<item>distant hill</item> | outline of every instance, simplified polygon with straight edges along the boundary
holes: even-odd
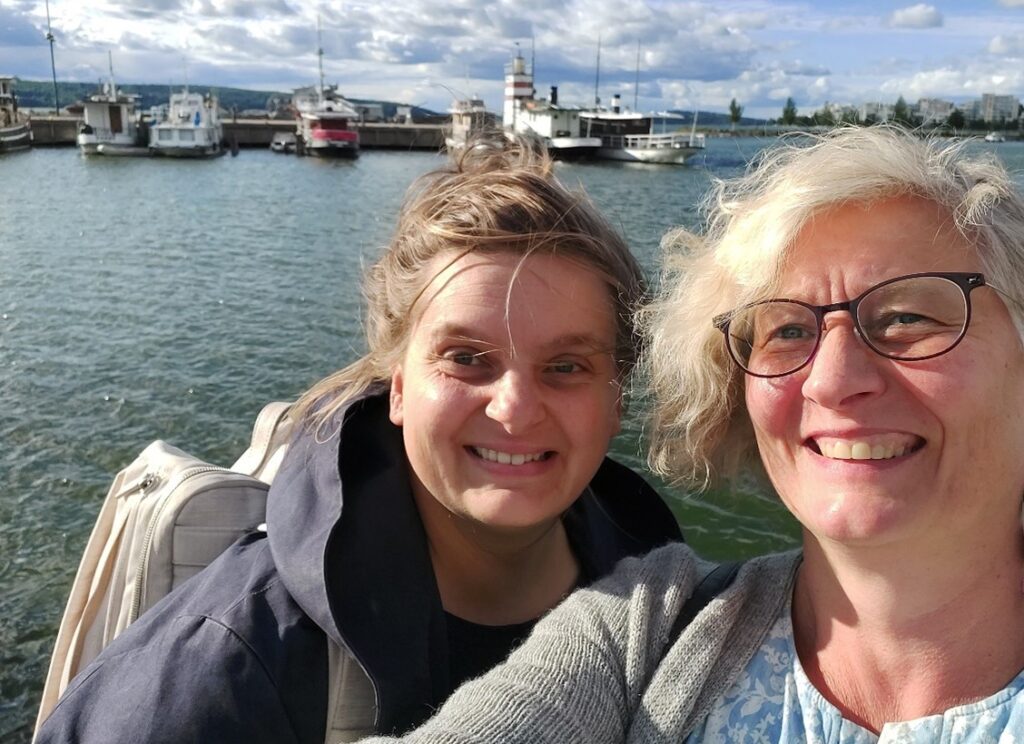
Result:
[[[227,87],[216,87],[189,84],[190,90],[204,94],[212,92],[216,95],[223,109],[241,111],[249,109],[267,110],[274,100],[290,100],[291,93],[278,91],[259,91]],[[22,108],[53,108],[53,81],[37,81],[16,79],[15,92]],[[145,109],[167,103],[172,89],[166,85],[118,83],[118,87],[122,92],[141,96],[141,108]],[[58,96],[62,107],[83,99],[99,90],[99,83],[58,82]],[[381,103],[385,118],[395,118],[399,102],[354,99],[348,99],[357,103]],[[433,111],[413,106],[413,116],[417,119],[438,115]],[[173,90],[181,90],[178,85]]]

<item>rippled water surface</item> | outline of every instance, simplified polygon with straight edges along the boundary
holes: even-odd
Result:
[[[51,647],[71,579],[109,481],[149,442],[158,437],[215,462],[228,464],[244,449],[255,413],[268,400],[293,398],[312,382],[356,357],[361,349],[359,276],[387,240],[403,193],[413,177],[439,164],[439,155],[366,151],[356,162],[326,162],[251,151],[209,162],[82,159],[73,149],[39,150],[0,158],[0,741],[27,741]],[[563,179],[583,184],[626,235],[645,266],[654,273],[660,235],[673,226],[698,224],[696,205],[712,178],[736,174],[768,140],[710,140],[707,155],[688,168],[602,164],[558,165]],[[752,487],[747,493],[692,497],[666,488],[690,542],[712,557],[743,556],[796,544],[797,529],[782,508]],[[640,404],[636,405],[615,449],[620,458],[638,466]],[[1004,144],[996,150],[1014,170],[1024,169],[1024,145]]]

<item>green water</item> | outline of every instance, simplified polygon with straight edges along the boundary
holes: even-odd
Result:
[[[85,160],[72,150],[36,150],[0,158],[0,741],[27,741],[55,632],[77,562],[110,479],[150,441],[159,437],[212,461],[227,464],[244,449],[253,417],[265,401],[293,398],[315,380],[353,359],[362,347],[359,324],[361,268],[387,241],[403,191],[414,177],[439,163],[438,155],[366,151],[356,162],[329,162],[251,151],[209,162],[158,160]],[[672,226],[698,224],[697,203],[712,178],[733,176],[769,140],[710,140],[707,155],[685,168],[600,164],[558,165],[564,180],[581,183],[627,236],[646,267],[654,273],[660,236]],[[693,498],[665,489],[691,543],[712,558],[738,557],[794,545],[798,533],[784,509],[753,487],[746,493]],[[620,458],[639,468],[640,409],[635,406],[614,449]],[[1013,168],[1024,169],[1024,145],[1004,144],[996,148]]]

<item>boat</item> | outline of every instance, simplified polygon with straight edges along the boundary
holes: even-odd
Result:
[[[322,157],[356,158],[359,153],[359,135],[352,122],[359,120],[359,114],[353,105],[338,93],[336,86],[324,86],[317,88],[309,87],[296,90],[292,101],[298,118],[296,132],[300,154]]]
[[[273,152],[282,153],[292,153],[296,152],[296,133],[292,132],[275,132],[270,143],[270,148]]]
[[[297,118],[297,153],[322,157],[356,158],[359,153],[359,134],[352,123],[361,119],[358,109],[338,92],[337,86],[324,86],[322,30],[319,16],[317,21],[319,86],[296,89],[293,95],[293,104]]]
[[[30,148],[32,141],[32,134],[28,117],[18,109],[17,99],[13,91],[14,76],[0,75],[0,153]]]
[[[481,132],[492,130],[495,126],[496,119],[495,115],[488,111],[483,101],[476,97],[455,100],[449,112],[451,116],[450,130],[445,138],[445,145],[447,150],[454,151],[462,149],[473,136]]]
[[[984,142],[995,143],[1001,143],[1006,142],[1006,137],[1002,132],[996,131],[990,131],[984,138]]]
[[[580,135],[580,119],[583,109],[577,106],[565,106],[558,103],[558,86],[552,86],[550,98],[535,98],[533,84],[533,68],[528,66],[519,52],[505,68],[505,104],[501,121],[503,128],[518,134],[532,134],[542,138],[552,156],[561,160],[583,160],[594,156],[601,145],[600,138]]]
[[[99,92],[91,95],[83,102],[83,119],[76,138],[77,145],[83,155],[130,156],[149,156],[145,138],[136,109],[140,96],[119,92],[114,78],[111,59],[108,55],[109,67],[109,79],[102,86]]]
[[[149,132],[149,150],[153,155],[188,158],[208,158],[223,155],[226,151],[223,145],[223,132],[220,120],[217,100],[213,95],[190,92],[187,85],[181,93],[172,93],[165,116],[151,124]]]
[[[613,99],[611,110],[592,110],[583,112],[581,116],[585,122],[585,133],[600,138],[600,145],[595,156],[602,159],[644,163],[681,164],[706,147],[705,135],[696,133],[696,113],[689,133],[679,132],[655,133],[655,117],[621,110],[618,94]]]

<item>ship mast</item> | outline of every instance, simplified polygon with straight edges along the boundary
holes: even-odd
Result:
[[[112,62],[112,54],[111,50],[108,50],[108,63],[110,87],[110,95],[115,101],[118,97],[114,76]]]
[[[595,103],[595,109],[599,109],[600,107],[599,87],[600,73],[600,63],[601,41],[600,34],[598,38],[596,63],[595,86],[595,95],[594,99]]]
[[[53,79],[54,99],[54,111],[55,115],[59,115],[58,89],[55,68],[54,45],[55,39],[51,29],[51,23],[48,0],[46,0],[47,30],[46,38],[49,43],[51,59],[51,67]]]
[[[323,59],[324,53],[322,43],[322,36],[321,17],[318,13],[317,24],[318,46],[317,52],[318,56],[319,80],[319,97],[322,102],[324,99],[324,82]]]
[[[638,112],[638,99],[639,83],[640,61],[640,41],[638,38],[637,43],[636,66],[636,72],[634,92],[634,104],[633,108],[634,112]]]

